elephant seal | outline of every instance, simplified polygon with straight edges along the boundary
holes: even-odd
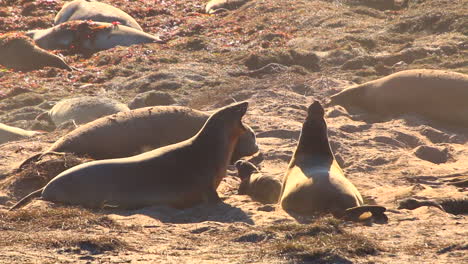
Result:
[[[31,39],[19,33],[9,33],[0,36],[0,64],[8,68],[15,70],[27,71],[39,69],[46,67],[54,67],[71,71],[73,69],[66,64],[64,60],[53,54],[36,46]]]
[[[33,161],[50,152],[69,152],[79,155],[85,155],[95,159],[102,159],[121,158],[139,154],[143,152],[185,140],[196,134],[202,127],[210,115],[206,113],[186,107],[176,106],[154,106],[127,111],[100,118],[77,128],[55,142],[47,151],[35,155],[23,161],[21,167],[28,162]],[[256,153],[258,148],[254,131],[246,125],[247,131],[240,137],[233,154],[233,161]]]
[[[213,14],[222,11],[235,9],[243,5],[250,0],[210,0],[212,1],[208,2],[205,8],[205,12],[209,14]]]
[[[128,106],[115,100],[104,97],[85,96],[81,97],[78,97],[61,100],[50,109],[47,113],[53,123],[57,126],[68,121],[72,120],[78,125],[87,123],[95,120],[101,117],[120,112],[129,111]]]
[[[242,180],[239,187],[238,192],[239,195],[249,195],[252,199],[265,204],[274,204],[278,202],[279,196],[281,192],[281,182],[277,179],[273,177],[261,174],[258,170],[256,166],[250,162],[242,160],[238,160],[235,164],[238,171],[238,177]]]
[[[214,203],[221,201],[216,191],[221,180],[226,174],[226,170],[238,138],[245,130],[241,120],[247,110],[248,102],[241,102],[222,108],[211,115],[197,134],[189,139],[175,144],[163,147],[141,154],[125,158],[94,161],[73,167],[61,173],[54,178],[44,187],[28,195],[10,209],[18,208],[33,197],[40,195],[43,200],[92,208],[101,208],[105,206],[124,208],[138,208],[154,205],[167,205],[177,208],[188,208],[203,202]]]
[[[30,131],[15,127],[10,126],[0,123],[0,145],[7,142],[12,141],[18,140],[24,138],[33,136],[42,132],[34,131]]]
[[[54,20],[54,25],[58,25],[65,22],[75,20],[89,20],[101,22],[106,22],[110,23],[114,22],[118,22],[123,25],[142,31],[143,30],[136,20],[128,14],[120,9],[108,4],[96,1],[90,0],[75,0],[65,4],[62,8],[57,14]]]
[[[392,74],[386,77],[355,86],[351,87],[331,96],[331,104],[339,104],[346,108],[353,107],[359,107],[371,113],[375,113],[383,115],[389,115],[409,113],[416,113],[432,119],[464,126],[468,126],[468,104],[465,102],[468,97],[468,75],[458,73],[439,70],[428,70],[421,69],[417,70],[407,70]]]
[[[346,209],[363,205],[363,200],[359,192],[353,184],[345,177],[343,172],[335,159],[329,144],[327,132],[327,127],[324,117],[324,109],[317,100],[308,107],[308,115],[303,125],[298,144],[289,165],[283,181],[280,203],[284,210],[302,214],[310,214],[318,212],[330,212],[336,215],[341,215]]]
[[[457,215],[458,214],[468,214],[468,198],[460,199],[452,199],[430,200],[420,200],[412,198],[408,198],[400,201],[398,209],[406,209],[413,210],[422,206],[432,206],[436,207],[445,212]]]
[[[65,50],[69,49],[81,52],[95,52],[112,48],[116,46],[129,46],[137,44],[150,43],[158,43],[162,42],[160,38],[149,34],[139,30],[122,25],[115,25],[110,23],[102,22],[84,21],[78,20],[66,22],[48,29],[28,31],[26,34],[33,39],[39,47],[50,50],[61,49]]]

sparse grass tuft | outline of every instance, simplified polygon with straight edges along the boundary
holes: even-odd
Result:
[[[379,249],[373,242],[362,236],[350,233],[341,227],[341,221],[330,217],[328,218],[320,218],[312,225],[291,224],[272,226],[267,228],[268,231],[282,234],[284,238],[280,240],[276,240],[272,245],[273,252],[276,252],[288,258],[297,259],[305,259],[323,262],[327,259],[335,259],[341,256],[352,257],[378,254]],[[277,238],[282,236],[277,234]]]
[[[46,210],[35,209],[14,211],[10,212],[0,212],[0,248],[10,246],[17,244],[45,248],[52,248],[71,247],[96,253],[100,253],[106,251],[112,251],[122,249],[129,249],[128,245],[120,240],[115,235],[108,235],[109,231],[118,233],[126,228],[118,224],[106,216],[95,214],[88,210],[77,208],[64,207],[62,208],[49,208]],[[105,234],[101,236],[102,230],[105,230]]]

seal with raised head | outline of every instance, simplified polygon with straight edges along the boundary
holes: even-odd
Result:
[[[345,177],[343,172],[335,159],[329,144],[327,132],[327,127],[324,117],[324,109],[317,100],[308,107],[308,115],[303,125],[298,144],[289,165],[283,181],[280,203],[284,210],[302,214],[310,214],[322,212],[330,212],[340,217],[346,209],[363,205],[363,200],[357,188]]]
[[[54,124],[58,126],[68,121],[72,120],[78,125],[87,123],[95,120],[101,117],[130,110],[126,105],[110,98],[93,96],[84,96],[82,97],[78,97],[61,100],[50,109],[47,113]]]
[[[50,50],[74,50],[82,52],[95,52],[112,48],[116,46],[129,46],[137,44],[150,43],[158,43],[162,42],[160,38],[136,29],[122,25],[115,25],[110,23],[77,20],[66,22],[48,29],[28,31],[26,34],[33,39],[39,47]]]
[[[85,155],[95,159],[106,159],[127,157],[185,140],[193,136],[199,131],[210,115],[204,112],[181,106],[156,106],[136,109],[103,117],[81,126],[72,131],[55,142],[47,151],[34,155],[21,163],[25,164],[38,159],[42,156],[52,152],[67,152],[79,155]],[[247,131],[239,139],[233,154],[233,162],[243,157],[255,154],[258,150],[255,133],[251,128],[245,125]]]
[[[41,196],[43,200],[54,202],[94,208],[100,208],[107,206],[122,208],[138,208],[154,205],[167,205],[177,208],[187,208],[204,202],[215,203],[221,201],[216,190],[222,179],[226,174],[227,167],[238,138],[245,130],[241,120],[248,108],[248,102],[241,102],[222,108],[211,115],[199,132],[191,138],[178,143],[160,148],[138,155],[125,158],[94,161],[76,166],[61,173],[50,181],[45,187],[30,194],[10,209],[17,208],[36,196]]]
[[[65,4],[62,8],[57,14],[54,20],[54,25],[58,25],[65,22],[75,20],[89,20],[101,22],[106,22],[110,23],[114,22],[118,22],[123,25],[139,30],[143,30],[136,20],[128,14],[122,10],[111,5],[104,3],[92,0],[75,0]]]
[[[390,115],[412,113],[417,113],[429,118],[437,120],[465,126],[468,125],[468,104],[465,102],[468,97],[468,75],[459,73],[439,70],[431,70],[420,69],[416,70],[408,70],[395,73],[380,79],[375,80],[351,87],[331,96],[331,104],[339,104],[346,108],[355,107],[361,108],[368,112],[383,115]]]
[[[246,195],[250,196],[254,200],[266,204],[274,204],[278,202],[279,196],[281,192],[281,181],[273,177],[266,175],[262,174],[255,165],[248,161],[242,160],[238,160],[235,164],[238,171],[238,176],[241,180],[241,182],[238,191],[238,195]]]
[[[10,33],[0,36],[0,64],[8,68],[15,70],[27,71],[39,69],[46,67],[54,67],[64,69],[71,71],[72,69],[65,61],[58,56],[36,46],[32,40],[21,33]]]
[[[18,140],[24,138],[33,136],[42,132],[34,131],[30,131],[15,127],[10,126],[0,123],[0,144],[6,143],[6,142]]]

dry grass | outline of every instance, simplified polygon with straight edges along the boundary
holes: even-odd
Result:
[[[339,220],[329,217],[318,219],[315,223],[310,225],[292,224],[272,226],[267,228],[268,231],[282,234],[284,239],[274,241],[272,245],[272,251],[280,254],[288,258],[312,261],[319,261],[316,263],[329,262],[334,262],[345,257],[359,257],[367,255],[374,255],[378,253],[380,249],[375,243],[362,236],[351,233],[343,229],[342,224]]]
[[[54,248],[70,247],[93,252],[100,252],[117,250],[122,249],[131,249],[128,245],[117,237],[119,233],[123,232],[127,229],[105,216],[98,214],[80,208],[60,207],[58,208],[49,208],[46,210],[37,209],[21,210],[9,212],[0,212],[0,248],[19,244],[27,247]]]

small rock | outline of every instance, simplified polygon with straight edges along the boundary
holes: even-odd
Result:
[[[420,146],[415,149],[414,153],[418,158],[437,164],[443,163],[447,162],[450,156],[447,148],[445,147],[440,147],[430,146],[424,145],[426,146]]]

